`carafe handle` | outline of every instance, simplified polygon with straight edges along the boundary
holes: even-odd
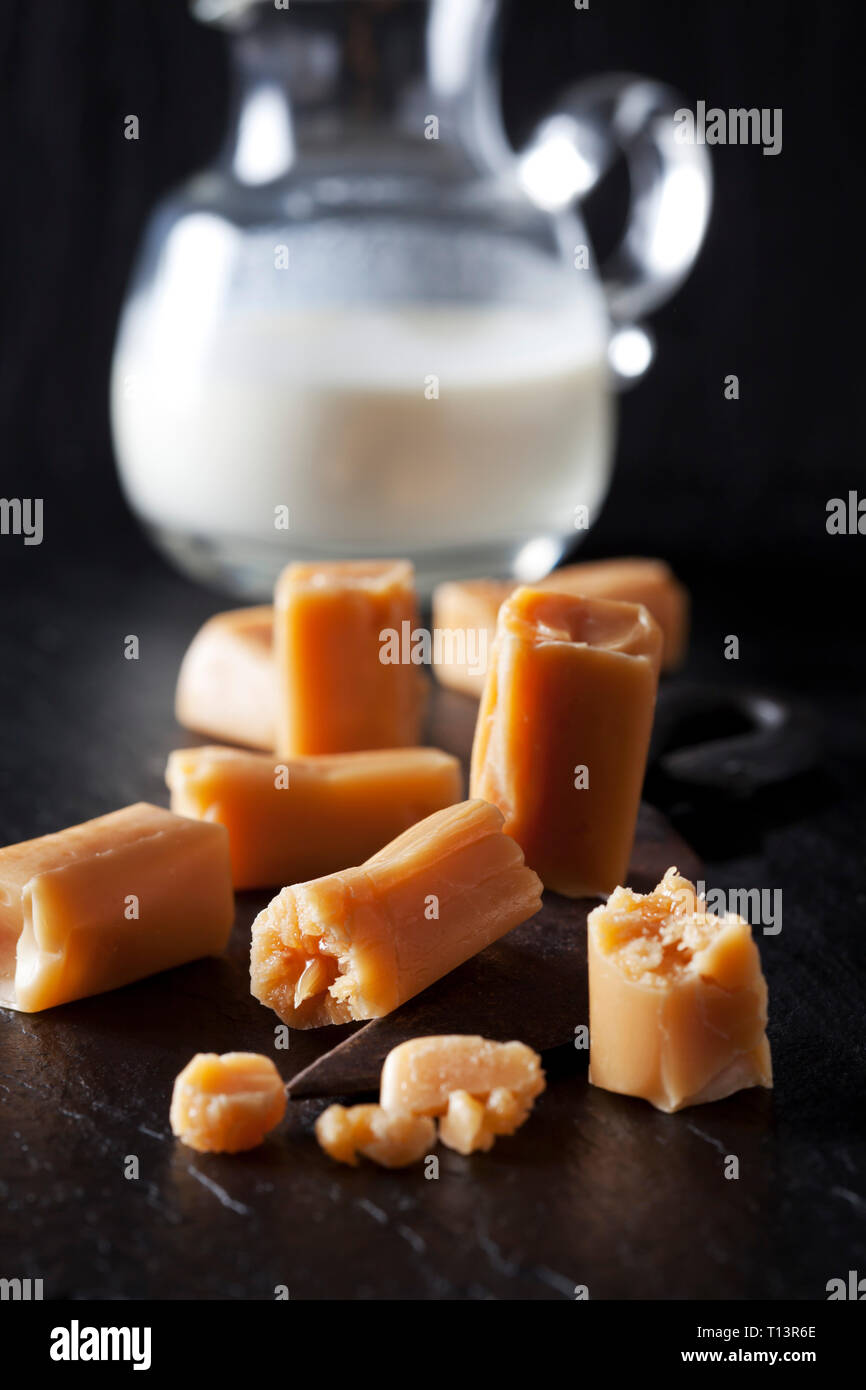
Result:
[[[653,338],[640,319],[668,299],[688,275],[703,242],[712,203],[712,171],[707,147],[680,140],[674,115],[685,102],[672,89],[656,81],[631,74],[608,74],[574,84],[557,100],[554,111],[542,121],[518,156],[521,182],[533,201],[552,212],[561,211],[590,191],[621,153],[626,159],[631,190],[629,214],[619,243],[599,268],[613,325],[610,359],[620,386],[635,381],[649,366],[654,353]]]

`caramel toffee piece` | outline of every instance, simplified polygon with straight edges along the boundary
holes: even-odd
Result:
[[[508,1088],[496,1088],[482,1101],[463,1089],[450,1093],[447,1111],[439,1123],[439,1137],[446,1146],[464,1155],[468,1155],[478,1150],[487,1151],[492,1148],[496,1138],[513,1134],[528,1117],[530,1107],[524,1106]]]
[[[273,1061],[260,1054],[235,1052],[223,1054],[196,1054],[175,1080],[170,1111],[171,1131],[186,1144],[200,1152],[236,1153],[257,1147],[282,1120],[286,1107],[285,1089]]]
[[[234,883],[239,888],[284,884],[332,873],[347,864],[362,862],[411,825],[462,797],[462,777],[458,759],[438,750],[427,748],[394,749],[296,758],[281,764],[274,756],[216,747],[178,750],[169,757],[166,779],[172,794],[172,811],[221,824],[228,828]]]
[[[176,719],[185,727],[226,741],[256,748],[273,749],[275,741],[276,676],[273,653],[273,609],[269,605],[235,610],[215,615],[197,633],[184,657],[179,674],[175,700]]]
[[[483,801],[469,801],[444,809],[413,826],[361,866],[283,889],[256,919],[252,929],[251,992],[290,1025],[301,1028],[383,1016],[537,912],[541,901],[541,883],[525,865],[517,842],[503,833],[501,813]]]
[[[427,683],[418,665],[406,660],[394,659],[395,636],[418,627],[418,614],[412,566],[403,560],[289,565],[278,581],[275,598],[275,652],[277,675],[277,750],[284,755],[332,753],[365,749],[406,747],[419,743]]]
[[[395,1114],[441,1115],[445,1113],[452,1092],[461,1089],[484,1099],[496,1088],[507,1088],[528,1103],[544,1090],[545,1083],[539,1055],[520,1041],[495,1042],[476,1035],[451,1034],[413,1038],[392,1049],[383,1065],[380,1084],[380,1100],[383,1107]]]
[[[475,579],[462,581],[448,581],[437,586],[433,594],[433,629],[440,634],[439,646],[433,648],[433,666],[437,680],[442,684],[477,697],[482,692],[492,650],[498,612],[502,604],[516,586],[512,582],[489,579]]]
[[[663,633],[662,663],[665,670],[676,668],[684,658],[688,629],[688,595],[665,562],[654,559],[626,558],[573,564],[556,570],[532,587],[570,594],[643,604],[656,620]],[[434,666],[439,682],[480,697],[486,673],[483,658],[491,652],[499,607],[517,586],[509,581],[478,579],[443,583],[436,588],[433,599],[433,628],[449,637],[434,646]]]
[[[411,1039],[391,1050],[382,1068],[380,1104],[393,1115],[441,1116],[439,1136],[445,1145],[464,1154],[491,1148],[497,1136],[513,1134],[527,1118],[538,1095],[544,1090],[545,1082],[539,1055],[521,1042],[496,1042],[472,1035],[443,1035]]]
[[[360,1154],[387,1168],[402,1167],[417,1161],[429,1153],[436,1143],[435,1121],[424,1117],[392,1115],[376,1104],[362,1104],[347,1108],[335,1103],[329,1107],[316,1119],[315,1132],[320,1147],[336,1161],[356,1167]]]
[[[708,912],[691,883],[671,868],[652,894],[643,896],[621,886],[587,918],[590,1015],[590,1080],[597,1087],[645,1099],[665,1112],[718,1099],[750,1086],[772,1087],[771,1057],[766,1033],[767,989],[749,924],[735,914],[720,918]]]
[[[545,886],[573,898],[609,892],[626,874],[633,841],[653,717],[661,640],[657,624],[642,606],[523,588],[517,591],[501,606],[492,663],[479,710],[472,756],[470,794],[496,803],[504,815],[506,832],[515,837]]]
[[[120,986],[145,976],[225,949],[234,916],[228,836],[224,827],[179,817],[158,807],[140,803],[68,829],[0,850],[0,1003],[29,1013]]]

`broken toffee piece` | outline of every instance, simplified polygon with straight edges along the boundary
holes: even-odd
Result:
[[[280,577],[275,590],[274,637],[277,689],[276,744],[279,753],[290,756],[412,746],[419,743],[428,682],[416,664],[383,660],[387,632],[401,632],[404,624],[415,630],[419,622],[413,568],[408,561],[391,561],[290,564]]]
[[[505,831],[516,839],[546,887],[572,898],[610,892],[626,875],[633,843],[654,712],[661,645],[661,631],[646,609],[640,605],[566,595],[530,588],[518,588],[500,609],[492,662],[479,710],[472,753],[470,794],[497,804],[505,817]]]
[[[546,1084],[539,1055],[520,1041],[494,1042],[478,1036],[457,1034],[410,1039],[394,1048],[385,1060],[381,1076],[380,1103],[389,1114],[440,1116],[439,1137],[445,1145],[465,1155],[477,1150],[490,1150],[497,1136],[513,1134],[523,1123]]]
[[[391,1115],[377,1104],[361,1104],[346,1108],[338,1104],[332,1104],[318,1118],[315,1125],[316,1137],[321,1148],[336,1161],[356,1167],[359,1153],[386,1168],[398,1168],[414,1163],[429,1153],[436,1143],[436,1127],[433,1119],[409,1115]]]
[[[425,1156],[436,1142],[435,1117],[440,1117],[438,1137],[445,1145],[464,1155],[491,1148],[497,1136],[513,1134],[523,1123],[546,1085],[538,1054],[520,1042],[497,1043],[472,1035],[442,1035],[414,1038],[395,1047],[386,1058],[381,1075],[380,1103],[352,1106],[330,1105],[316,1121],[316,1135],[320,1145],[335,1160],[356,1165],[359,1152],[387,1167],[403,1166]]]
[[[706,911],[706,903],[696,896],[694,886],[671,868],[653,892],[644,896],[621,886],[587,918],[590,1015],[590,1081],[597,1087],[645,1099],[664,1112],[719,1099],[750,1086],[772,1087],[771,1055],[766,1033],[767,989],[749,924],[737,915],[718,917]]]
[[[497,1137],[512,1135],[524,1123],[532,1107],[523,1103],[514,1092],[505,1087],[496,1087],[483,1100],[462,1089],[451,1092],[448,1099],[448,1107],[439,1124],[439,1137],[446,1146],[464,1155],[468,1155],[477,1150],[488,1151],[493,1145]]]
[[[274,1062],[261,1054],[234,1052],[223,1055],[197,1053],[175,1079],[170,1111],[171,1131],[186,1144],[200,1152],[236,1153],[257,1147],[282,1120],[286,1107],[285,1089]]]
[[[416,824],[359,867],[284,888],[252,923],[251,992],[294,1028],[382,1017],[540,910],[541,882],[525,864],[519,844],[504,833],[502,816],[496,808],[482,801],[467,801],[445,809]]]
[[[214,615],[196,634],[182,661],[175,695],[175,713],[178,723],[201,734],[253,748],[273,749],[275,742],[276,701],[276,676],[273,653],[273,607],[265,605],[228,611]]]
[[[432,748],[389,749],[291,759],[282,764],[271,755],[218,747],[177,750],[170,755],[166,772],[175,813],[225,825],[228,831],[234,883],[237,888],[267,887],[318,877],[365,860],[410,826],[434,812],[459,801],[463,793],[461,766],[455,757]]]
[[[146,803],[138,803],[73,827],[0,850],[0,1004],[29,1013],[122,986],[152,974],[226,949],[234,915],[228,836],[223,826],[187,819]]]

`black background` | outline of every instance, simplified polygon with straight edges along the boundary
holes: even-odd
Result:
[[[590,542],[593,552],[663,551],[687,567],[736,562],[754,572],[774,550],[819,562],[827,580],[852,572],[856,540],[824,539],[825,500],[865,481],[854,429],[860,358],[857,330],[861,278],[853,217],[859,198],[859,129],[846,102],[841,60],[856,38],[844,5],[738,0],[722,5],[599,0],[577,13],[567,0],[517,0],[506,11],[503,96],[511,132],[518,139],[566,81],[600,70],[632,70],[670,81],[693,103],[784,108],[783,150],[774,158],[749,145],[715,149],[716,204],[707,245],[695,273],[675,300],[654,318],[660,357],[650,376],[623,404],[619,471],[606,514]],[[181,0],[7,1],[0,9],[3,163],[0,437],[6,495],[61,494],[77,527],[125,527],[126,518],[114,480],[107,420],[107,372],[116,318],[142,223],[157,196],[205,163],[220,145],[228,99],[228,74],[223,37],[191,21]],[[723,378],[732,371],[740,378],[740,402],[723,400]],[[130,111],[140,115],[140,140],[123,139],[123,117]]]
[[[585,554],[663,554],[694,592],[694,635],[687,675],[722,690],[760,686],[807,705],[821,724],[820,754],[813,775],[764,807],[673,810],[706,857],[711,884],[782,887],[786,922],[781,937],[763,939],[777,1086],[684,1116],[682,1125],[604,1093],[551,1089],[536,1123],[486,1162],[452,1160],[438,1209],[410,1212],[387,1173],[335,1174],[308,1137],[316,1105],[299,1108],[288,1139],[297,1206],[284,1198],[285,1154],[267,1145],[259,1158],[205,1170],[254,1214],[240,1242],[238,1219],[168,1140],[165,1101],[173,1074],[200,1045],[224,1050],[268,1031],[243,988],[243,931],[228,962],[210,962],[42,1017],[6,1016],[0,1040],[0,1101],[10,1245],[0,1274],[46,1275],[49,1296],[270,1297],[269,1282],[288,1277],[296,1297],[568,1297],[568,1281],[590,1280],[593,1297],[824,1297],[825,1280],[865,1266],[863,1227],[863,953],[866,738],[864,734],[863,537],[826,534],[826,500],[866,486],[860,425],[861,266],[857,235],[862,137],[854,100],[846,111],[842,58],[860,42],[842,5],[594,1],[580,14],[565,0],[520,0],[511,6],[504,44],[504,103],[517,140],[565,81],[600,70],[629,69],[671,81],[693,105],[783,107],[783,153],[771,159],[752,146],[715,149],[716,208],[700,264],[676,299],[654,318],[659,360],[643,384],[623,399],[616,481]],[[174,575],[138,533],[116,486],[107,422],[107,373],[117,313],[145,214],[160,194],[207,161],[220,144],[229,91],[223,39],[191,22],[180,0],[7,0],[0,10],[3,197],[0,224],[0,496],[45,497],[45,542],[38,548],[0,537],[0,842],[15,842],[144,797],[161,801],[165,753],[184,739],[169,713],[177,663],[196,625],[222,602]],[[714,1165],[731,1147],[752,1174],[720,1198]],[[119,1168],[127,1151],[142,1152],[149,1181],[125,1185]],[[322,1231],[338,1216],[341,1254],[322,1265]],[[119,657],[125,632],[140,634],[143,657],[134,670]],[[123,117],[139,114],[141,139],[123,139]],[[740,661],[723,660],[725,635],[740,636]],[[739,375],[740,401],[723,399],[726,374]],[[410,1217],[426,1257],[401,1233]]]

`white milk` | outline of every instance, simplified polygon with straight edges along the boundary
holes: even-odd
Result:
[[[293,550],[335,555],[424,552],[573,533],[575,507],[587,506],[592,516],[606,489],[613,440],[603,325],[595,315],[580,316],[572,304],[553,310],[481,307],[344,308],[245,313],[230,317],[187,316],[186,322],[156,324],[131,306],[119,342],[112,375],[112,417],[122,482],[136,511],[155,526],[204,538],[280,544],[287,560]],[[274,531],[275,507],[289,506],[290,532]]]

